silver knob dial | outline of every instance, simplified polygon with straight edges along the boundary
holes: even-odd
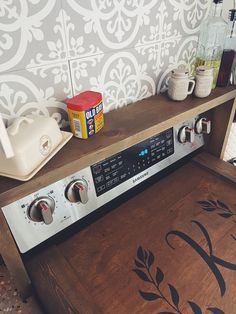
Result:
[[[211,130],[211,121],[206,119],[207,118],[201,118],[197,120],[195,126],[195,132],[198,134],[210,134]]]
[[[179,130],[178,135],[178,139],[180,143],[184,143],[188,142],[193,143],[194,141],[194,130],[188,127],[189,126],[184,126]]]
[[[69,184],[66,189],[65,194],[66,197],[70,202],[75,203],[81,202],[82,204],[86,204],[88,201],[88,186],[87,182],[83,179],[77,179],[79,180],[75,180],[70,183]]]
[[[30,205],[28,209],[28,215],[29,219],[35,222],[41,222],[43,221],[47,225],[52,223],[53,221],[53,213],[55,209],[55,202],[53,198],[49,197],[40,197],[36,199],[30,204]]]

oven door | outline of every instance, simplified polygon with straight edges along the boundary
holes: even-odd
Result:
[[[108,313],[136,313],[161,313],[191,313],[195,314],[208,313],[236,313],[236,204],[236,173],[235,168],[207,154],[204,153],[149,187],[90,225],[58,244],[46,248],[26,259],[25,264],[38,295],[47,313]]]

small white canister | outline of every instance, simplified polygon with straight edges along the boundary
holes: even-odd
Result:
[[[173,100],[178,101],[182,101],[187,98],[188,95],[192,94],[193,91],[195,86],[195,81],[190,79],[189,78],[189,74],[188,70],[184,69],[175,69],[174,71],[173,69],[171,76],[169,80],[168,92],[168,96]]]
[[[196,97],[203,98],[209,96],[212,90],[213,76],[213,68],[208,66],[198,66],[196,70],[196,84],[194,93]]]

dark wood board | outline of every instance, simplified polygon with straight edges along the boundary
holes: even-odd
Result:
[[[51,309],[53,301],[57,310],[60,300],[55,296],[48,301],[48,295],[52,296],[53,292],[45,294],[42,288],[37,289],[48,281],[48,285],[44,289],[55,289],[57,277],[49,278],[47,272],[40,271],[50,266],[59,271],[57,265],[63,261],[74,277],[88,294],[92,300],[91,305],[98,309],[105,314],[156,313],[175,313],[190,314],[203,313],[232,314],[236,313],[236,226],[235,222],[236,208],[236,201],[235,184],[211,173],[194,162],[190,162],[170,175],[164,178],[86,228],[55,247],[49,248],[28,260],[26,266],[43,303],[47,309]],[[64,290],[67,300],[73,300],[74,288]],[[77,310],[82,314],[87,312],[74,301]],[[66,274],[67,270],[61,268],[61,272]],[[63,281],[60,286],[63,290]],[[64,314],[69,312],[60,311]]]
[[[234,183],[236,183],[236,167],[231,164],[219,159],[209,153],[203,152],[202,153],[197,155],[193,160],[204,168],[219,176],[224,180],[228,180]]]

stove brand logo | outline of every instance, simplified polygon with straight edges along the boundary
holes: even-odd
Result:
[[[139,176],[134,179],[133,180],[133,184],[135,184],[139,181],[146,177],[147,175],[148,177],[149,172],[148,171],[143,174]]]

